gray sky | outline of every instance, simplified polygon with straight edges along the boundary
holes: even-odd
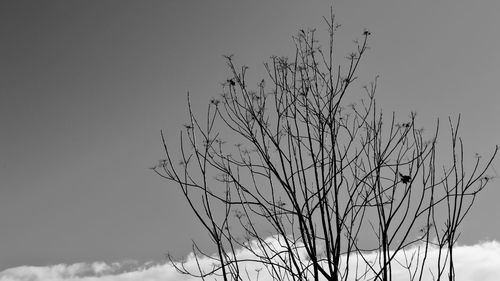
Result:
[[[160,130],[166,130],[169,139],[175,140],[186,117],[186,92],[190,91],[200,114],[209,99],[220,92],[220,84],[228,75],[222,55],[235,53],[236,62],[249,65],[253,76],[264,77],[263,62],[272,55],[291,55],[291,37],[300,28],[311,26],[323,31],[322,16],[328,16],[331,1],[193,1],[189,0],[149,1],[47,1],[2,0],[0,6],[0,270],[15,266],[100,261],[161,259],[166,250],[181,256],[190,252],[191,239],[201,239],[200,229],[176,188],[147,169],[162,157]],[[346,0],[334,2],[334,10],[341,25],[339,59],[347,54],[349,45],[367,26],[372,32],[371,49],[361,69],[360,80],[366,82],[380,74],[378,102],[388,113],[394,111],[406,117],[411,110],[417,111],[423,124],[430,127],[434,118],[462,113],[462,134],[471,160],[475,152],[487,155],[500,140],[500,95],[498,85],[500,74],[500,38],[497,34],[500,26],[500,0],[426,0],[412,1],[390,0]],[[500,181],[496,179],[480,197],[463,230],[464,244],[491,239],[500,240],[500,225],[490,220],[500,217]],[[500,172],[500,160],[493,163]]]

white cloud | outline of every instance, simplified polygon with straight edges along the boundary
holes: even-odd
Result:
[[[127,262],[106,264],[101,262],[88,263],[79,263],[68,265],[62,264],[42,267],[26,266],[11,268],[0,273],[0,281],[116,281],[130,281],[134,280],[153,281],[172,281],[177,280],[196,281],[200,279],[183,275],[177,272],[173,266],[169,264],[148,263],[141,265],[134,262]],[[455,251],[455,262],[457,281],[472,281],[476,280],[487,281],[497,280],[500,275],[500,242],[484,242],[469,246],[456,246]],[[257,272],[259,272],[259,280],[264,281],[270,280],[265,271],[257,271],[260,265],[252,264],[245,264],[252,280],[256,279]],[[398,266],[393,266],[394,280],[407,280],[407,272]],[[195,268],[197,262],[191,253],[186,260],[187,267]],[[212,261],[207,259],[202,259],[198,261],[202,267],[210,268]],[[237,252],[240,258],[252,256],[248,250],[241,250]],[[428,256],[429,262],[436,260],[437,251],[432,250]],[[369,259],[375,259],[375,255],[365,255]],[[425,280],[433,280],[428,273]],[[274,238],[269,238],[268,242],[275,242]]]

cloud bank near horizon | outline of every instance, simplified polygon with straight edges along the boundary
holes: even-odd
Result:
[[[130,281],[134,280],[155,281],[172,281],[176,280],[197,281],[202,279],[181,274],[169,263],[160,263],[149,262],[142,264],[132,261],[109,263],[100,262],[67,264],[61,264],[41,267],[29,266],[23,266],[7,269],[0,273],[0,281],[40,281],[44,280],[59,281]],[[473,280],[490,281],[498,280],[500,273],[500,241],[491,241],[469,246],[456,246],[455,251],[455,262],[457,281],[469,281]],[[268,281],[272,280],[269,275],[256,264],[245,264],[250,280]],[[408,272],[401,267],[394,266],[393,271],[394,280],[408,280]],[[187,267],[195,268],[196,260],[191,253],[186,260]],[[199,260],[201,265],[208,268],[212,261],[205,258]],[[242,258],[252,254],[246,250],[242,250],[237,253]],[[429,254],[429,260],[433,260],[437,255],[437,250],[432,250]],[[426,274],[424,280],[433,280],[432,275]],[[368,259],[375,258],[374,253],[372,258],[368,255]]]

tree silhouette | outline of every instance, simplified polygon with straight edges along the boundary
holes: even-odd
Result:
[[[383,116],[375,100],[377,79],[363,87],[362,98],[353,104],[357,68],[365,55],[370,32],[365,29],[361,39],[355,42],[355,51],[349,55],[345,66],[337,66],[332,44],[338,27],[332,14],[326,21],[328,28],[328,43],[326,48],[320,47],[314,30],[301,30],[294,38],[296,52],[291,58],[273,57],[265,66],[268,76],[253,89],[247,80],[245,67],[237,67],[230,56],[226,57],[230,74],[220,98],[211,100],[205,118],[195,117],[188,94],[189,121],[180,134],[180,148],[172,150],[162,132],[166,157],[154,170],[161,176],[178,185],[187,202],[213,242],[216,254],[209,253],[194,243],[196,268],[187,268],[181,263],[173,263],[180,272],[200,277],[215,276],[219,280],[251,280],[247,265],[258,265],[257,277],[265,272],[274,280],[393,280],[393,267],[404,267],[408,273],[408,280],[421,280],[429,271],[436,280],[455,280],[453,256],[453,249],[459,236],[459,227],[472,206],[477,195],[488,183],[486,172],[498,150],[498,146],[486,161],[475,158],[470,169],[466,170],[462,141],[458,136],[460,117],[455,121],[449,118],[451,155],[439,153],[437,142],[440,124],[437,120],[434,132],[428,136],[416,127],[416,113],[399,124],[394,113],[388,118]],[[428,263],[429,249],[438,249],[438,263]],[[213,262],[208,267],[200,263],[201,256]],[[242,249],[252,254],[242,257],[237,253]],[[446,165],[438,164],[439,159],[450,159]],[[411,255],[408,249],[418,249]]]

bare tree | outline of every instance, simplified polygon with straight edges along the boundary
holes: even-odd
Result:
[[[166,156],[153,170],[179,186],[190,206],[215,245],[215,255],[193,245],[198,268],[187,268],[181,263],[172,263],[182,272],[205,279],[209,275],[224,280],[251,280],[247,265],[254,264],[258,280],[261,269],[275,280],[393,280],[394,266],[406,268],[408,280],[420,280],[429,272],[435,280],[454,280],[453,248],[459,236],[459,228],[477,196],[490,179],[485,173],[497,153],[498,146],[485,162],[477,158],[466,166],[462,141],[458,135],[460,119],[449,119],[450,145],[439,146],[445,153],[438,153],[439,120],[430,137],[417,127],[415,112],[399,122],[394,113],[386,118],[377,106],[375,98],[377,78],[363,89],[358,103],[350,103],[358,66],[366,52],[370,32],[365,30],[343,67],[336,65],[334,54],[334,37],[338,27],[332,15],[324,20],[329,28],[327,49],[320,47],[314,30],[301,30],[294,38],[296,52],[292,58],[274,57],[265,66],[269,76],[253,88],[246,79],[246,67],[237,68],[230,56],[226,56],[230,76],[223,85],[223,95],[210,101],[205,118],[196,118],[188,96],[189,121],[181,132],[177,159],[162,132]],[[439,252],[438,262],[429,262],[428,254],[431,249]],[[200,264],[201,257],[212,262],[209,267]],[[252,255],[243,256],[237,254],[242,248]],[[439,158],[447,160],[447,164],[438,163]]]

